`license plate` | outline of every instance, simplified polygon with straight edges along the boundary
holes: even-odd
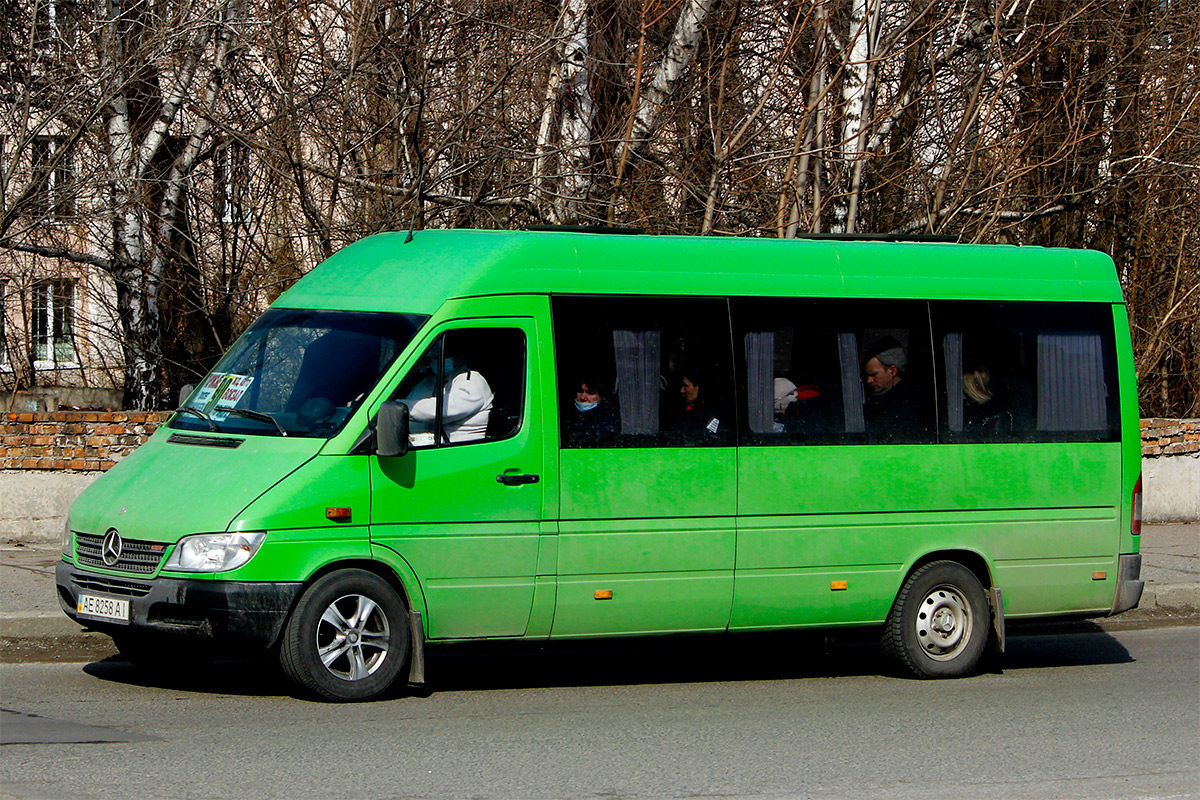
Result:
[[[79,594],[77,600],[77,611],[81,615],[124,622],[128,622],[130,618],[130,604],[128,600],[116,598]]]

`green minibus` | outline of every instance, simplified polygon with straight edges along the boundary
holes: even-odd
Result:
[[[371,236],[336,253],[289,289],[249,328],[153,438],[88,488],[71,507],[56,582],[69,617],[110,636],[132,662],[177,662],[200,648],[275,655],[301,689],[337,701],[377,697],[396,682],[423,683],[425,643],[491,639],[550,639],[853,626],[878,628],[885,652],[918,677],[949,677],[972,672],[986,649],[1002,650],[1006,619],[1117,614],[1140,600],[1140,464],[1137,396],[1128,320],[1112,260],[1092,251],[916,242],[645,236],[627,232],[429,230]]]

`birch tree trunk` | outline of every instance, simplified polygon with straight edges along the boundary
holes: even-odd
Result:
[[[563,93],[559,137],[562,154],[560,159],[561,189],[555,204],[554,218],[561,223],[574,223],[579,221],[581,207],[589,196],[592,184],[591,165],[591,146],[595,121],[595,106],[590,90],[590,69],[587,0],[564,0],[566,42],[561,63]]]
[[[125,359],[124,379],[125,407],[142,410],[161,408],[165,399],[163,348],[159,300],[164,271],[178,240],[177,217],[188,177],[212,128],[207,116],[217,98],[230,48],[229,26],[238,18],[238,0],[226,0],[213,20],[200,20],[182,67],[162,94],[153,97],[149,90],[163,82],[150,52],[145,51],[135,37],[141,11],[122,11],[114,1],[107,6],[108,15],[101,30],[100,56],[110,80],[105,92],[111,98],[105,110],[110,187],[112,200],[113,256],[108,268],[115,280]],[[165,178],[152,169],[162,156],[167,133],[176,123],[183,104],[189,100],[204,111],[198,117],[183,153],[175,158]],[[215,30],[221,31],[203,100],[194,97],[193,88],[201,61]]]
[[[536,141],[536,148],[531,178],[531,202],[538,203],[547,193],[551,195],[548,218],[556,224],[578,221],[580,207],[591,191],[591,143],[594,135],[595,105],[590,92],[589,34],[587,16],[589,0],[563,0],[558,25],[563,43],[561,54],[549,74]],[[548,191],[550,156],[553,144],[550,134],[558,118],[559,185]]]
[[[872,58],[875,54],[880,26],[880,0],[851,0],[848,53],[843,64],[843,87],[842,96],[843,114],[840,147],[844,169],[848,176],[846,193],[834,204],[832,232],[855,233],[863,170],[866,157],[866,137],[870,127],[869,123],[875,70]]]
[[[699,43],[705,21],[716,0],[685,0],[684,6],[673,32],[668,48],[656,71],[650,86],[643,91],[634,115],[628,136],[620,142],[616,152],[619,178],[629,158],[639,154],[649,142],[660,120],[663,108],[673,96],[688,67]]]

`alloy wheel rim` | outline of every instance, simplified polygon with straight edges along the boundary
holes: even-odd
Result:
[[[364,679],[375,673],[385,661],[389,651],[390,629],[386,614],[380,606],[370,598],[360,594],[351,594],[340,597],[329,604],[318,621],[315,638],[318,656],[327,671],[341,680],[356,681]]]

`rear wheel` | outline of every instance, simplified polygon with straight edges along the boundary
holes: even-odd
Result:
[[[985,649],[990,627],[990,613],[985,591],[975,574],[961,564],[951,561],[935,561],[915,570],[904,583],[888,617],[882,644],[885,652],[918,677],[927,678],[957,677],[969,673],[978,663]]]
[[[350,569],[331,573],[316,581],[301,597],[285,629],[280,652],[281,665],[288,676],[299,685],[327,699],[336,700],[368,700],[378,697],[388,689],[407,664],[411,640],[406,609],[394,589],[378,575],[362,570]]]

